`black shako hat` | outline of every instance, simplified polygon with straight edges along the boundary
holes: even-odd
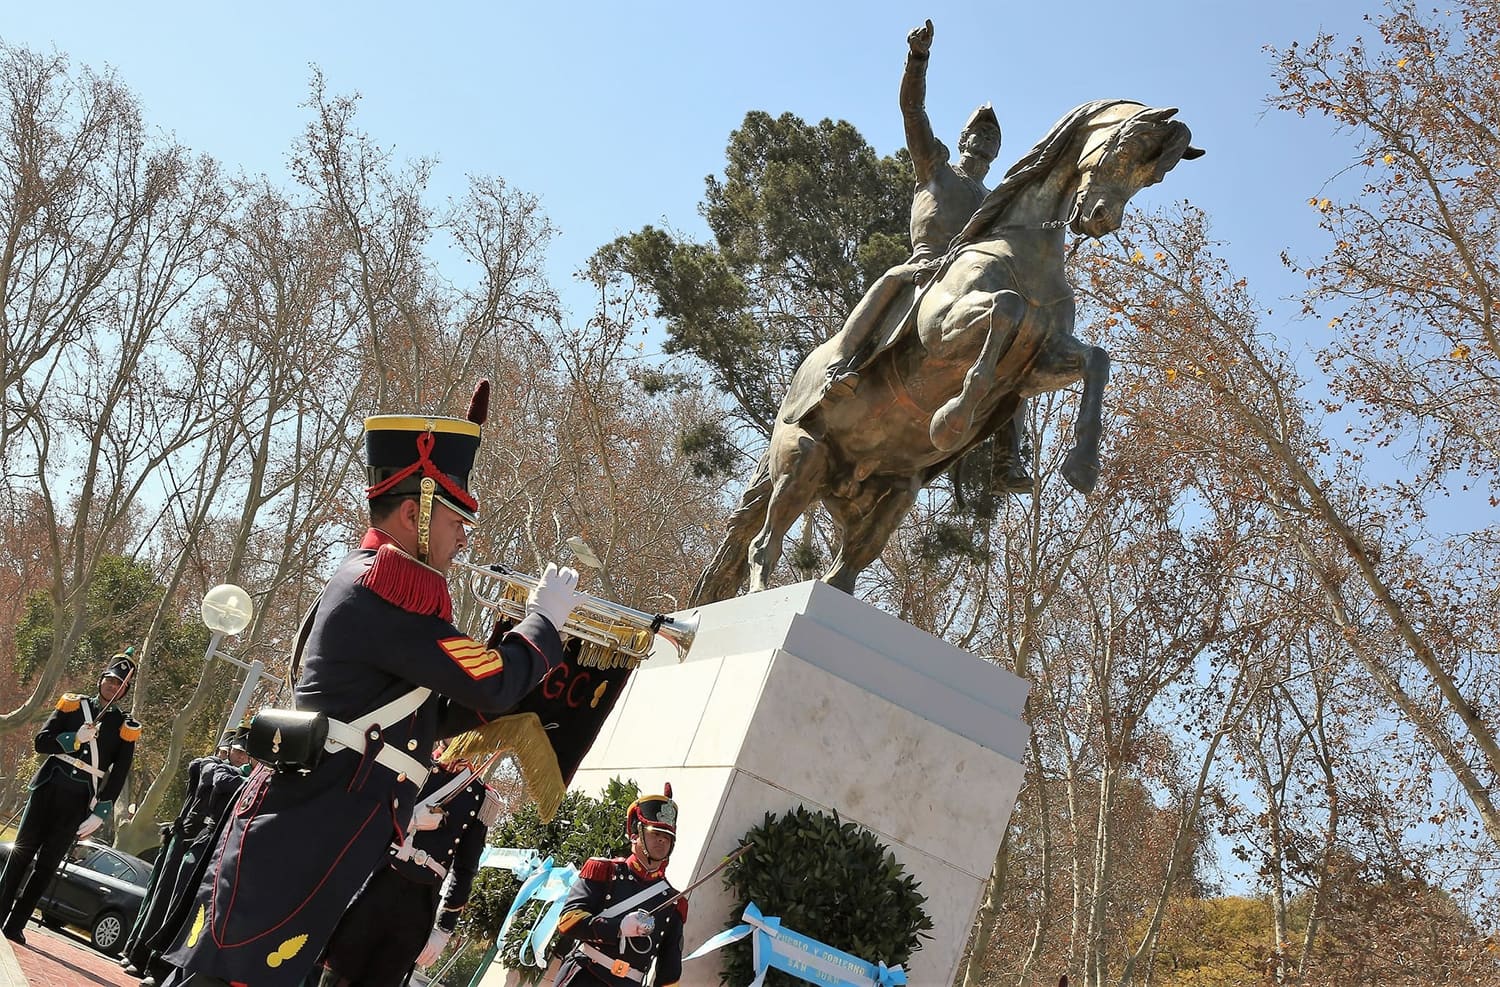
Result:
[[[127,693],[137,667],[131,656],[133,648],[122,653],[116,654],[110,659],[110,663],[99,676],[101,680],[107,677],[114,678],[124,683],[125,690],[121,692],[121,698]]]
[[[434,497],[472,524],[477,521],[478,500],[468,491],[468,481],[480,443],[480,427],[488,413],[489,382],[483,379],[476,388],[467,419],[388,414],[365,419],[365,457],[367,472],[367,500],[385,496],[419,495],[426,505]]]
[[[663,794],[642,796],[633,802],[627,810],[626,823],[627,836],[634,839],[642,829],[667,833],[675,840],[678,811],[676,802],[672,800],[672,791],[670,783],[666,783]]]

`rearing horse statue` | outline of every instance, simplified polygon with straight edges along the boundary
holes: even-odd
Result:
[[[1109,371],[1109,354],[1074,338],[1075,297],[1064,273],[1064,230],[1097,238],[1120,228],[1126,204],[1137,191],[1159,182],[1180,160],[1199,157],[1187,125],[1171,119],[1177,111],[1118,99],[1088,103],[1069,113],[1007,173],[955,239],[940,268],[908,304],[892,305],[864,363],[854,393],[835,402],[820,398],[830,361],[828,343],[815,349],[797,369],[765,452],[729,524],[727,535],[694,590],[693,605],[733,597],[748,576],[752,592],[765,588],[791,524],[816,500],[825,504],[839,531],[839,552],[824,580],[850,593],[860,572],[876,558],[922,488],[957,459],[1009,421],[1021,399],[1083,381],[1074,445],[1061,469],[1071,486],[1087,494],[1098,480],[1102,395]]]

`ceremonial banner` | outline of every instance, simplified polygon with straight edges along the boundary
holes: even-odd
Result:
[[[779,918],[763,916],[753,902],[748,904],[742,916],[743,924],[717,934],[684,958],[684,963],[751,935],[755,978],[750,987],[762,987],[767,969],[775,968],[810,983],[838,987],[897,987],[908,982],[902,966],[888,967],[883,963],[871,963],[782,926]]]
[[[576,638],[564,638],[564,662],[553,669],[512,711],[454,740],[460,756],[476,759],[496,750],[514,752],[527,787],[544,821],[552,820],[581,761],[591,747],[638,661]],[[490,641],[496,641],[509,625],[501,621]]]

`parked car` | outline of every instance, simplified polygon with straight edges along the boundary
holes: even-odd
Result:
[[[100,843],[81,841],[74,845],[44,892],[39,904],[43,924],[53,928],[70,923],[88,930],[93,946],[107,954],[118,955],[142,903],[152,867],[144,861]],[[0,844],[0,867],[9,859],[14,843]]]

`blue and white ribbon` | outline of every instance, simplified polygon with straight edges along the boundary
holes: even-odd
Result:
[[[523,881],[540,866],[541,858],[538,850],[507,847],[492,847],[486,846],[481,856],[479,868],[493,867],[511,870],[519,880]]]
[[[547,949],[559,923],[569,891],[578,878],[579,871],[572,865],[552,870],[547,879],[532,895],[532,899],[552,902],[551,906],[543,912],[519,950],[521,962],[542,968],[547,965]]]
[[[806,982],[834,987],[899,987],[908,983],[902,966],[887,967],[884,963],[871,963],[782,926],[779,918],[763,916],[753,903],[749,903],[742,916],[743,923],[713,936],[684,959],[691,960],[751,935],[755,978],[749,987],[762,987],[767,969],[779,969]]]
[[[556,930],[568,893],[578,876],[578,869],[570,865],[557,867],[551,856],[541,860],[537,851],[514,848],[487,848],[479,866],[507,867],[522,882],[510,906],[496,941],[504,943],[516,916],[531,901],[552,902],[552,906],[544,910],[520,945],[519,958],[524,965],[546,967],[546,949]]]
[[[553,862],[550,856],[543,861],[535,862],[535,867],[524,877],[517,871],[517,877],[521,879],[522,883],[511,905],[498,936],[497,940],[503,943],[514,918],[524,904],[532,898],[538,889],[542,887],[550,877],[553,869]]]

